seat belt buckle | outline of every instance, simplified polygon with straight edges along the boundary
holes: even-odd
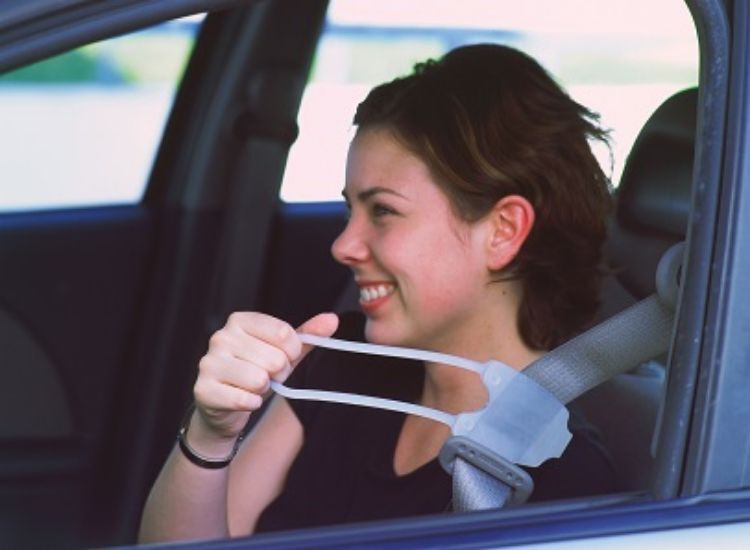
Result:
[[[525,503],[533,492],[534,486],[531,476],[521,467],[506,459],[484,446],[464,436],[454,436],[449,438],[443,446],[439,454],[440,465],[451,475],[456,458],[460,458],[490,476],[500,481],[509,488],[510,496],[507,502],[512,505],[519,505]]]

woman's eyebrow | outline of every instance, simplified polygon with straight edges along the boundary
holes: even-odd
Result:
[[[359,201],[364,202],[376,195],[381,193],[385,193],[390,194],[407,200],[407,197],[400,193],[392,189],[384,187],[375,186],[358,192],[356,196]],[[343,196],[348,202],[349,198],[347,191],[343,189],[342,194]]]

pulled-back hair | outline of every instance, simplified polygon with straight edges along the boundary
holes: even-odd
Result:
[[[353,121],[360,131],[375,127],[385,127],[406,147],[425,162],[459,218],[471,223],[484,217],[502,197],[515,194],[525,197],[535,208],[535,222],[529,236],[512,263],[497,274],[496,279],[516,278],[522,282],[523,294],[518,315],[519,332],[527,345],[536,350],[552,349],[588,325],[598,306],[603,242],[606,236],[606,217],[611,207],[610,183],[590,149],[590,139],[607,143],[607,133],[598,124],[598,116],[570,98],[537,62],[521,52],[505,46],[485,44],[456,48],[437,61],[417,64],[412,74],[375,87],[359,106]]]

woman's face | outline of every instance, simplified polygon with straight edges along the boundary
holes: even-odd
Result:
[[[482,221],[472,225],[461,221],[453,214],[448,199],[435,183],[426,165],[402,146],[385,129],[362,130],[353,141],[349,151],[344,194],[350,209],[350,219],[345,229],[333,244],[332,253],[337,260],[351,268],[360,291],[360,304],[367,317],[366,336],[369,341],[383,344],[404,345],[444,351],[457,350],[482,322],[482,296],[488,282]]]

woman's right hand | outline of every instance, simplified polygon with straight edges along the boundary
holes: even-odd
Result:
[[[203,449],[211,456],[209,444],[212,449],[225,448],[232,443],[245,425],[251,412],[259,408],[263,402],[263,396],[269,391],[271,378],[282,383],[288,377],[292,370],[313,347],[303,344],[294,328],[287,323],[271,316],[255,312],[239,312],[230,315],[225,326],[213,334],[209,341],[208,353],[199,362],[199,372],[194,388],[196,411],[190,425],[190,442],[199,450]],[[323,313],[312,318],[299,327],[300,332],[324,336],[332,336],[338,325],[338,317],[332,313]]]

